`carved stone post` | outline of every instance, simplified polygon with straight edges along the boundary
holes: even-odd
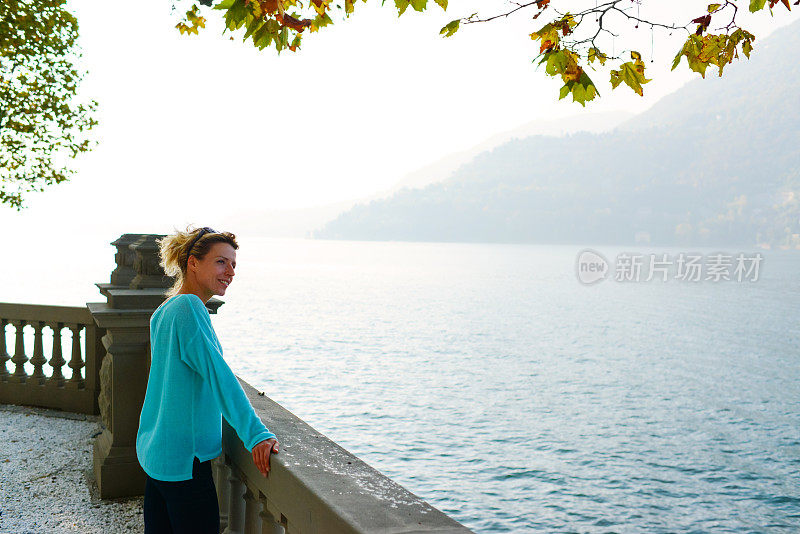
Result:
[[[262,530],[261,530],[260,534],[285,534],[285,529],[275,518],[270,509],[271,508],[265,496],[261,501],[262,509],[260,513],[261,523]]]
[[[258,490],[253,490],[246,486],[246,490],[244,495],[245,507],[245,524],[244,534],[262,534],[262,526],[260,514],[261,510],[261,504],[257,498]]]
[[[212,461],[213,474],[216,488],[219,507],[220,521],[220,528],[223,532],[227,529],[228,521],[228,509],[230,489],[229,474],[229,468],[225,461],[224,453],[220,456]]]
[[[7,370],[6,363],[10,358],[7,352],[7,349],[5,333],[5,328],[8,323],[6,319],[2,318],[0,321],[0,382],[8,379],[9,374]]]
[[[227,526],[222,534],[244,534],[245,518],[245,504],[244,497],[245,485],[237,469],[230,467],[229,489],[228,518]]]
[[[11,360],[15,365],[15,371],[9,378],[9,382],[25,383],[27,379],[27,373],[24,368],[24,364],[29,360],[25,353],[23,330],[26,322],[22,320],[12,320],[11,322],[15,328],[15,352]]]
[[[136,272],[134,268],[135,252],[128,247],[142,237],[142,234],[124,234],[110,244],[118,248],[115,256],[116,268],[111,274],[111,285],[114,286],[128,287],[135,276]]]
[[[164,295],[171,282],[159,266],[157,238],[162,237],[154,234],[125,234],[111,244],[117,247],[116,259],[117,267],[112,274],[110,283],[95,284],[108,302],[87,304],[98,326],[107,330],[102,342],[106,352],[100,370],[101,390],[99,400],[102,421],[105,427],[94,444],[94,472],[101,498],[114,498],[143,494],[146,479],[135,453],[135,440],[149,372],[150,344],[149,320],[153,312],[164,300]],[[214,311],[222,302],[212,300],[208,304]]]

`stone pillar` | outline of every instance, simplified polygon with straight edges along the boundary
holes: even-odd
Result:
[[[135,252],[128,247],[141,238],[143,234],[124,234],[110,244],[118,248],[115,256],[116,268],[111,274],[111,286],[118,286],[127,287],[136,275],[136,272],[134,268]]]
[[[111,276],[111,283],[95,284],[108,302],[87,304],[98,326],[107,330],[102,342],[105,349],[100,371],[101,391],[99,397],[101,416],[104,428],[94,443],[94,473],[101,498],[115,498],[144,494],[145,476],[136,458],[135,441],[149,372],[150,342],[149,320],[153,312],[165,299],[165,292],[171,284],[171,279],[165,276],[159,265],[156,239],[162,236],[151,234],[125,234],[111,244],[117,247],[116,260],[117,266]],[[213,298],[208,305],[213,314],[222,302]]]

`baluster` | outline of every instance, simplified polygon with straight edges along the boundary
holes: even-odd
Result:
[[[9,375],[7,368],[6,363],[10,358],[7,351],[5,332],[5,328],[8,323],[7,319],[3,318],[0,318],[0,381],[6,381]]]
[[[260,512],[261,505],[254,494],[249,487],[247,487],[244,495],[245,507],[245,534],[261,534],[262,530]],[[255,494],[258,494],[257,489]]]
[[[53,330],[53,348],[51,357],[49,363],[53,370],[51,377],[48,382],[48,385],[56,387],[61,387],[64,385],[65,379],[62,372],[62,366],[66,363],[62,355],[62,346],[61,331],[63,327],[63,323],[56,323],[50,325]]]
[[[224,460],[224,452],[220,457],[216,458],[212,463],[214,479],[217,493],[220,517],[220,529],[222,533],[226,530],[228,523],[229,485],[229,477],[228,473],[229,469]]]
[[[72,333],[72,354],[71,359],[68,365],[72,370],[72,375],[68,383],[68,387],[78,389],[82,389],[86,386],[81,371],[85,364],[83,361],[81,348],[80,333],[83,328],[82,324],[70,324],[68,326]]]
[[[261,534],[285,534],[286,532],[282,524],[278,522],[270,511],[270,507],[265,496],[260,500],[262,508],[260,513],[261,523]]]
[[[244,521],[245,503],[243,499],[244,489],[244,484],[239,475],[238,471],[235,467],[231,466],[229,479],[230,483],[230,490],[228,510],[228,525],[223,534],[243,534],[244,530]]]
[[[43,366],[47,361],[44,356],[43,351],[42,333],[45,323],[38,320],[31,325],[34,327],[34,343],[33,356],[29,362],[34,365],[34,371],[31,376],[32,382],[40,385],[45,383],[45,376],[43,370]]]
[[[18,320],[16,321],[11,321],[16,330],[15,355],[10,359],[16,366],[14,373],[10,378],[10,381],[20,383],[24,383],[27,378],[27,374],[24,368],[24,364],[29,360],[25,354],[23,332],[26,321],[22,320]]]

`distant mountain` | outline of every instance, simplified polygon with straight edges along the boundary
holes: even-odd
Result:
[[[443,181],[461,166],[473,159],[476,155],[514,139],[527,137],[534,134],[560,136],[578,132],[592,132],[596,133],[610,131],[623,122],[631,118],[633,114],[618,112],[586,113],[548,121],[533,121],[508,131],[493,135],[474,147],[448,155],[428,165],[408,174],[388,189],[360,198],[314,207],[283,210],[253,211],[237,213],[226,218],[223,222],[243,234],[274,237],[307,237],[316,229],[358,204],[385,198],[404,188],[417,188]]]
[[[717,79],[709,69],[709,79],[695,81],[662,100],[647,112],[629,120],[609,134],[576,134],[561,138],[538,136],[512,141],[478,155],[444,181],[419,189],[402,189],[389,198],[355,206],[316,232],[314,237],[335,239],[624,244],[643,242],[664,245],[800,247],[800,22],[779,30],[759,45],[751,60],[728,66],[724,79]]]
[[[419,188],[445,180],[460,167],[481,153],[516,139],[522,139],[535,135],[564,136],[580,132],[601,133],[610,131],[619,125],[634,117],[633,113],[615,112],[585,113],[552,120],[539,120],[530,122],[511,130],[494,135],[476,146],[447,156],[429,165],[407,175],[390,189],[365,200],[367,201],[388,196],[404,188]]]

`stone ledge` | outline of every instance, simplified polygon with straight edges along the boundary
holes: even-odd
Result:
[[[55,418],[95,422],[99,422],[99,416],[64,411],[30,406],[24,406],[0,404],[0,411],[4,412],[28,414]]]

